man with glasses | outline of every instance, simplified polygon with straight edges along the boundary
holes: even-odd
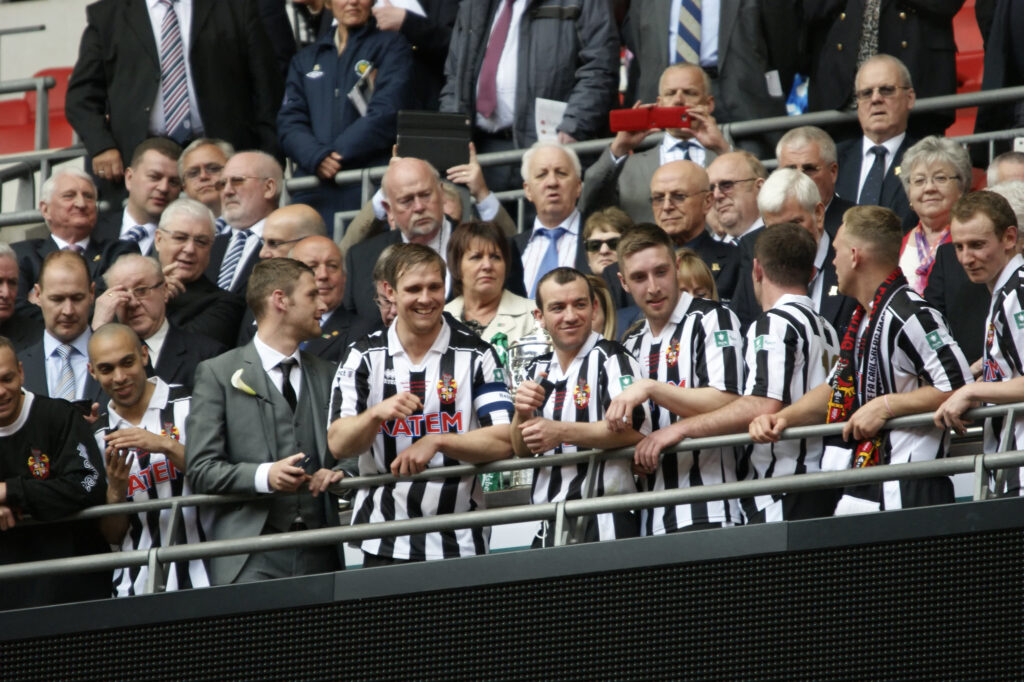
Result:
[[[240,322],[244,313],[244,302],[241,297],[219,288],[206,274],[215,237],[214,214],[200,202],[187,198],[179,198],[164,211],[156,236],[155,247],[167,284],[166,292],[168,297],[166,312],[171,323],[188,332],[200,334],[226,346],[232,346],[237,338]]]
[[[117,321],[130,327],[148,349],[147,375],[158,376],[169,384],[182,384],[191,390],[196,366],[202,361],[220,354],[228,348],[201,335],[187,332],[171,324],[167,319],[165,302],[166,282],[159,262],[151,258],[135,254],[127,254],[119,258],[104,276],[108,288],[96,301],[91,327],[95,330],[110,322]]]
[[[218,237],[214,243],[207,274],[222,289],[238,294],[244,294],[246,283],[261,250],[265,219],[278,207],[283,184],[283,171],[275,159],[264,152],[248,151],[238,153],[229,159],[215,187],[220,191],[223,216],[232,230],[230,234]]]
[[[206,205],[217,218],[216,226],[218,234],[227,234],[230,230],[226,221],[221,217],[221,197],[216,185],[221,176],[228,159],[234,154],[234,148],[226,141],[209,138],[201,138],[194,141],[186,147],[178,161],[178,170],[183,182],[183,189],[187,196]]]
[[[837,151],[835,143],[830,135],[820,128],[813,126],[803,126],[789,130],[779,141],[776,147],[776,158],[779,168],[790,168],[799,170],[812,179],[818,188],[825,210],[824,231],[833,239],[842,221],[842,214],[855,204],[836,195],[835,190],[838,173]]]
[[[715,159],[707,168],[714,210],[717,215],[719,229],[724,231],[723,241],[741,242],[741,238],[755,231],[764,225],[757,207],[757,195],[767,175],[763,165],[750,152],[740,151],[722,155]]]
[[[857,106],[858,119],[863,133],[862,137],[844,142],[836,148],[839,167],[836,191],[840,196],[859,205],[877,205],[892,209],[905,224],[911,220],[912,211],[898,175],[904,151],[918,141],[907,134],[908,119],[916,98],[909,71],[899,59],[882,53],[864,62],[857,73],[854,90]]]
[[[120,240],[136,246],[139,253],[151,256],[158,222],[165,208],[178,197],[182,187],[177,165],[182,149],[173,141],[163,138],[149,138],[136,147],[129,167],[125,170],[124,183],[128,193],[128,198],[123,211],[105,213],[100,219],[95,232],[98,237],[107,241]]]
[[[722,135],[713,117],[715,99],[711,92],[710,77],[700,68],[691,64],[680,63],[668,67],[662,73],[654,106],[663,107],[688,106],[689,127],[667,129],[660,145],[640,152],[633,153],[642,141],[658,130],[618,131],[607,153],[602,153],[584,174],[584,188],[581,201],[585,213],[612,205],[622,208],[636,222],[652,222],[654,218],[648,198],[651,177],[658,167],[671,161],[688,159],[706,168],[719,154],[727,153],[731,148]]]
[[[675,161],[661,166],[653,175],[650,186],[650,201],[656,224],[667,233],[676,247],[689,247],[699,254],[711,271],[722,302],[727,303],[732,297],[737,285],[739,274],[739,252],[735,246],[717,241],[711,235],[705,220],[712,207],[713,198],[707,172],[692,161]],[[602,274],[618,307],[627,307],[633,303],[622,286],[619,275],[619,264],[612,264],[605,268]]]

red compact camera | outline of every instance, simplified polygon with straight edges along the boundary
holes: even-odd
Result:
[[[611,110],[610,115],[610,127],[612,132],[627,131],[640,131],[656,129],[691,128],[688,112],[688,107],[681,107],[646,107]]]

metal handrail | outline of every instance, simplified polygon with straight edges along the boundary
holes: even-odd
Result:
[[[398,521],[392,521],[169,546],[109,554],[28,562],[0,567],[0,580],[36,575],[70,573],[148,564],[154,570],[169,562],[289,548],[304,547],[462,528],[471,528],[526,521],[554,521],[557,528],[566,527],[565,519],[594,514],[688,503],[835,488],[889,480],[919,478],[972,472],[984,476],[991,470],[1024,465],[1024,450],[1008,452],[959,456],[930,461],[888,465],[851,470],[814,473],[651,492],[634,493],[556,503],[524,505]],[[481,465],[461,465],[436,468],[401,480],[425,480],[497,471],[545,467],[576,463],[632,457],[633,447],[500,461]],[[185,497],[93,507],[63,520],[91,519],[114,514],[145,512],[174,507],[234,503],[253,497],[233,495],[194,495]],[[686,440],[665,452],[748,445],[753,442],[747,433]],[[817,438],[841,433],[843,423],[790,428],[783,431],[780,439]],[[966,413],[965,418],[975,420],[1013,414],[1024,407],[1024,402],[1005,405],[975,408]],[[376,486],[400,480],[389,475],[347,478],[330,488],[334,492],[349,488]],[[932,425],[932,412],[889,419],[884,426],[888,430]],[[987,487],[980,482],[975,487],[975,499],[985,499]]]
[[[48,90],[56,86],[56,79],[50,75],[25,79],[19,79],[0,82],[0,94],[35,91],[37,96],[35,123],[35,150],[45,149],[49,144],[49,123],[48,100]]]

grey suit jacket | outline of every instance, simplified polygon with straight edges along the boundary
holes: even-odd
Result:
[[[772,14],[771,4],[760,0],[721,0],[718,45],[718,77],[713,80],[713,92],[715,96],[715,117],[720,122],[742,121],[785,114],[785,97],[788,93],[789,83],[782,83],[783,96],[771,96],[768,91],[765,73],[781,65],[769,63],[770,55],[776,52],[783,41],[768,29],[775,24],[765,20]],[[670,16],[670,0],[645,0],[631,3],[624,32],[627,45],[635,55],[639,66],[639,79],[635,96],[645,102],[653,102],[658,93],[658,81],[668,62],[667,28]],[[768,156],[773,150],[758,148]]]
[[[619,164],[613,162],[609,151],[605,150],[598,157],[597,161],[586,170],[580,204],[581,213],[586,215],[613,205],[622,209],[636,222],[655,222],[650,202],[650,183],[653,175],[660,165],[660,145],[631,155]],[[717,153],[706,149],[705,166],[717,157]]]
[[[264,370],[255,346],[251,343],[198,364],[190,412],[187,423],[186,463],[188,479],[196,493],[256,495],[255,474],[260,464],[273,462],[295,453],[279,450],[271,393],[277,391]],[[213,506],[207,531],[214,540],[258,536],[263,530],[269,511],[270,500],[270,495],[245,504]],[[324,466],[331,464],[326,458],[327,407],[334,370],[331,365],[307,353],[301,352],[302,391],[309,391],[310,404],[314,406],[313,422],[317,435],[316,447]],[[210,559],[210,577],[214,584],[232,583],[249,555],[233,555]],[[248,387],[253,394],[232,384],[232,377],[240,371],[236,385]]]

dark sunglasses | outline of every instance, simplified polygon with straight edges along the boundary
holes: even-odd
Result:
[[[585,241],[585,247],[588,252],[595,253],[601,250],[602,245],[607,244],[612,251],[616,250],[620,240],[619,236],[607,239],[589,239]]]

